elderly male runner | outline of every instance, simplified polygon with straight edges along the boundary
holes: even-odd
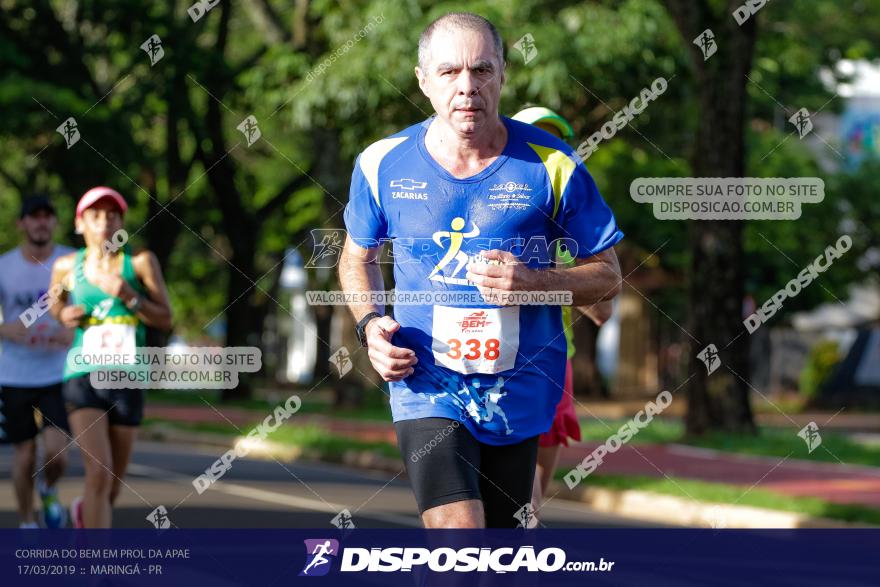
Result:
[[[525,305],[469,304],[464,297],[524,291],[571,291],[573,306],[591,305],[618,294],[621,277],[613,247],[623,236],[586,169],[563,141],[533,126],[498,116],[498,102],[505,79],[503,45],[495,26],[476,14],[452,13],[435,20],[420,36],[417,78],[437,115],[367,147],[357,158],[345,218],[348,234],[340,264],[340,280],[347,293],[385,290],[377,258],[384,240],[392,240],[397,293],[420,291],[461,295],[462,304],[396,305],[393,319],[380,303],[354,303],[350,305],[374,369],[390,384],[392,409],[398,440],[425,527],[431,528],[513,527],[522,523],[516,516],[530,502],[539,435],[550,428],[565,377],[566,349],[559,305]],[[556,243],[563,238],[576,258],[575,268],[557,268],[554,262]]]

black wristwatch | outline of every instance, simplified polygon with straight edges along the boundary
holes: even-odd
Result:
[[[370,312],[359,321],[356,326],[356,331],[358,342],[362,347],[366,347],[367,345],[365,329],[368,323],[375,318],[380,318],[383,316],[376,312]]]

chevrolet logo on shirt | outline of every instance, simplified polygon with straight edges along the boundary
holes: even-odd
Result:
[[[404,178],[400,179],[390,181],[390,188],[399,188],[404,190],[408,190],[425,189],[427,186],[427,182],[421,182],[408,178]]]

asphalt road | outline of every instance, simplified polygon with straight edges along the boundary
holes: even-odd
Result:
[[[402,470],[398,475],[370,472],[339,465],[238,458],[224,477],[200,495],[192,484],[193,478],[207,469],[224,452],[216,448],[166,443],[138,442],[114,515],[114,528],[150,528],[147,516],[158,506],[164,506],[173,525],[182,528],[332,528],[331,521],[342,509],[348,509],[357,528],[420,527],[416,505]],[[541,521],[547,528],[650,526],[657,525],[595,512],[575,502],[552,498],[541,511]],[[0,445],[0,527],[17,527],[17,520],[10,473],[12,448]],[[61,501],[67,504],[82,491],[83,470],[78,449],[70,446],[68,471],[60,486]]]

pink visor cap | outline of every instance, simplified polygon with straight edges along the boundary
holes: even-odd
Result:
[[[128,206],[123,197],[116,191],[111,188],[103,186],[99,186],[88,190],[80,199],[76,208],[76,218],[80,218],[85,210],[93,205],[100,200],[106,198],[111,198],[123,214],[127,211]]]

